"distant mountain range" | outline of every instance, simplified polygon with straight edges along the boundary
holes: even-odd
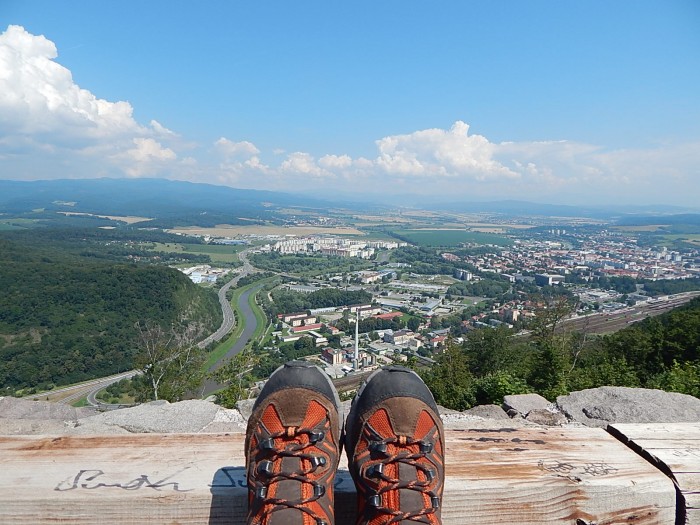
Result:
[[[27,181],[0,180],[0,214],[19,215],[32,213],[64,211],[107,215],[140,216],[158,219],[166,226],[179,220],[197,218],[192,224],[210,225],[226,222],[235,223],[241,219],[274,220],[276,209],[293,206],[319,209],[342,208],[359,210],[378,209],[390,210],[400,208],[404,201],[401,197],[392,199],[387,197],[383,204],[343,200],[336,195],[293,194],[273,191],[242,189],[199,183],[161,179],[101,179],[86,179]],[[647,222],[674,215],[699,213],[700,209],[691,209],[673,206],[575,206],[556,204],[546,204],[509,200],[490,202],[447,201],[442,203],[433,200],[414,207],[426,209],[466,213],[494,213],[513,216],[587,217],[608,220],[623,220],[627,222],[645,217]],[[684,219],[695,220],[692,215]]]
[[[628,206],[576,206],[556,204],[547,204],[510,200],[491,202],[480,202],[448,203],[439,205],[441,209],[458,212],[473,212],[500,213],[508,215],[535,215],[551,217],[583,217],[609,220],[634,215],[669,215],[693,212],[700,212],[700,209],[690,209],[686,207],[663,205],[652,206],[648,205]]]

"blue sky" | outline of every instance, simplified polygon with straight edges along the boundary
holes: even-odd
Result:
[[[158,177],[288,191],[384,196],[399,204],[404,194],[468,200],[517,199],[574,204],[661,203],[695,206],[700,202],[700,3],[695,0],[483,1],[273,2],[121,0],[116,2],[2,0],[0,12],[0,178],[31,179],[86,177]]]

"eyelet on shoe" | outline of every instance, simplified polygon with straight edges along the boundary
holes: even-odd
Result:
[[[316,525],[328,525],[328,524],[324,519],[320,518],[316,518]]]
[[[419,447],[420,452],[423,454],[427,454],[431,453],[433,449],[433,445],[431,442],[421,441]]]
[[[374,494],[370,496],[369,496],[367,500],[368,505],[376,508],[381,506],[382,502],[381,496],[378,494]]]
[[[367,469],[367,476],[370,477],[379,477],[383,474],[385,465],[382,463],[378,463],[371,466],[371,467]]]
[[[321,431],[317,432],[313,432],[309,434],[309,441],[312,443],[316,443],[323,440],[325,437],[325,432]]]
[[[260,462],[258,466],[257,472],[262,475],[269,476],[273,475],[273,462],[268,460],[265,460]]]
[[[314,469],[320,466],[325,466],[326,464],[326,458],[323,456],[313,456],[310,461],[311,461],[311,465]]]
[[[383,442],[379,441],[371,441],[369,444],[369,448],[371,452],[382,454],[385,454],[387,450],[387,444]]]
[[[435,471],[432,469],[426,469],[425,472],[426,477],[428,482],[432,482],[435,478]]]
[[[431,496],[431,504],[433,508],[434,509],[438,509],[440,506],[440,499],[436,496]]]
[[[258,488],[257,486],[255,493],[255,497],[259,499],[265,499],[267,496],[267,491],[268,493],[267,487],[263,486],[259,486]]]
[[[323,497],[326,491],[325,486],[317,484],[314,484],[314,497],[318,498]]]
[[[275,446],[274,439],[270,438],[263,439],[260,443],[259,447],[264,450],[271,450],[275,448]]]

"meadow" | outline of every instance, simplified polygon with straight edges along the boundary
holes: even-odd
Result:
[[[464,243],[471,243],[483,245],[490,244],[501,246],[509,246],[513,244],[512,240],[504,236],[488,233],[459,230],[435,229],[433,230],[425,229],[419,230],[394,230],[395,234],[411,243],[419,246],[434,247],[457,247]]]

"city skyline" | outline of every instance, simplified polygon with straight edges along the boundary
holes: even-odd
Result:
[[[471,201],[512,199],[569,204],[668,204],[696,207],[700,190],[700,7],[690,0],[571,4],[544,2],[448,2],[435,6],[394,2],[327,5],[318,1],[300,5],[210,2],[206,7],[167,2],[103,4],[8,1],[0,10],[0,178],[18,180],[101,177],[159,177],[247,188],[392,199],[407,196]]]

